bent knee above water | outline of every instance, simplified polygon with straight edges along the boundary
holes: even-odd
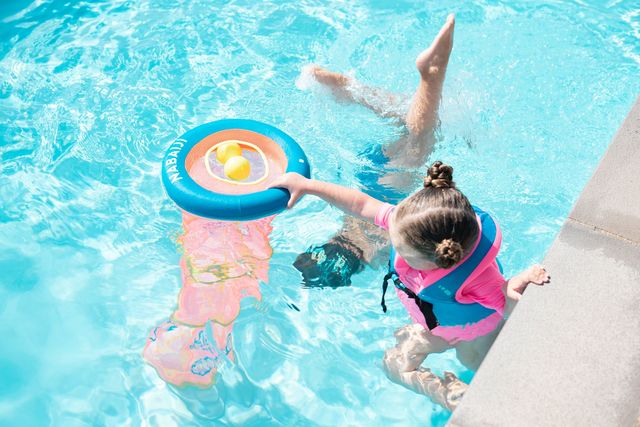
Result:
[[[394,347],[386,350],[383,357],[382,362],[383,369],[385,373],[389,378],[393,379],[398,378],[401,373],[404,372],[403,368],[405,368],[404,358],[398,349]]]

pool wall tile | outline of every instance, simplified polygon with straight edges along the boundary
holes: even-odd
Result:
[[[633,426],[637,422],[640,405],[640,180],[640,98],[624,122],[543,261],[552,275],[552,282],[544,287],[531,285],[509,319],[478,371],[460,405],[449,421],[449,427],[494,426]]]

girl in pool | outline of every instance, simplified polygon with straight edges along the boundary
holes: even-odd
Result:
[[[377,197],[334,184],[308,179],[296,174],[285,174],[271,186],[287,188],[291,194],[289,208],[304,194],[316,195],[356,217],[387,231],[393,248],[387,279],[393,279],[398,295],[415,322],[396,331],[396,346],[386,351],[383,361],[384,370],[390,379],[412,390],[429,396],[436,402],[453,411],[467,386],[449,372],[441,379],[421,366],[427,355],[455,348],[460,361],[471,370],[477,369],[504,322],[504,316],[509,313],[529,283],[543,284],[549,281],[549,276],[541,266],[535,265],[506,281],[495,259],[501,240],[499,228],[489,215],[472,206],[466,197],[455,187],[450,166],[435,161],[424,180],[423,188],[406,198],[389,203],[388,192]],[[407,137],[384,150],[383,154],[397,167],[415,167],[417,161],[424,162],[433,144],[433,130],[437,121],[437,109],[446,67],[451,49],[454,21],[451,15],[429,49],[419,55],[416,62],[421,75],[421,82],[408,113],[404,119],[409,132]],[[346,223],[341,233],[321,248],[326,256],[319,256],[315,248],[297,259],[296,263],[308,284],[313,284],[314,274],[308,265],[315,263],[319,270],[333,257],[332,269],[347,266],[352,273],[354,260],[367,262],[375,251],[367,248],[367,244],[361,236],[371,231]],[[389,109],[380,107],[381,103],[371,101],[380,93],[365,87],[354,93],[354,82],[344,76],[315,68],[313,72],[318,80],[331,86],[337,96],[353,100],[388,115]],[[402,174],[382,176],[393,189],[400,190],[411,184],[401,180]],[[320,274],[314,279],[339,281],[344,279]]]
[[[500,232],[492,218],[487,214],[473,207],[452,180],[453,168],[438,161],[430,167],[422,188],[395,206],[381,201],[359,191],[334,184],[305,178],[297,174],[286,174],[273,183],[274,187],[287,188],[291,194],[289,208],[304,194],[316,195],[350,214],[373,223],[388,232],[395,253],[390,264],[390,273],[387,278],[393,278],[398,295],[415,322],[396,331],[396,346],[386,351],[383,363],[386,372],[390,379],[415,391],[429,396],[435,401],[451,410],[455,408],[467,386],[450,373],[442,380],[421,365],[429,353],[439,353],[455,347],[459,360],[472,371],[477,369],[515,303],[530,283],[541,285],[549,281],[549,276],[543,267],[535,265],[508,280],[504,278],[495,259],[500,245]]]

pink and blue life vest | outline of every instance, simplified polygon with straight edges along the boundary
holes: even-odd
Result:
[[[479,219],[480,227],[480,237],[472,253],[442,277],[432,282],[425,280],[416,293],[407,287],[402,281],[402,277],[396,271],[396,252],[392,247],[389,265],[389,271],[383,282],[383,294],[381,303],[384,313],[386,308],[384,300],[384,295],[388,286],[388,280],[392,280],[397,289],[405,293],[409,299],[413,301],[424,318],[424,323],[430,331],[437,327],[462,327],[466,325],[476,323],[496,313],[494,309],[488,308],[478,303],[462,303],[456,300],[456,294],[463,285],[476,277],[491,263],[496,261],[501,273],[502,268],[496,257],[501,241],[500,231],[496,223],[490,215],[476,207],[472,207]]]

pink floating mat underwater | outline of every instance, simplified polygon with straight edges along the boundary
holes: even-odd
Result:
[[[188,131],[170,144],[162,163],[162,181],[169,197],[182,209],[183,233],[178,239],[184,250],[180,263],[182,284],[177,300],[177,306],[168,319],[150,331],[143,352],[143,357],[165,381],[177,386],[210,387],[215,381],[216,373],[224,361],[235,361],[231,339],[233,324],[239,314],[242,299],[249,297],[261,300],[260,283],[266,283],[272,249],[268,240],[273,216],[286,208],[290,196],[286,190],[269,188],[271,181],[287,172],[294,172],[310,178],[310,167],[305,154],[295,140],[279,129],[258,121],[242,119],[224,119],[201,125]],[[245,166],[239,168],[243,173],[237,175],[226,169],[232,157]],[[236,145],[229,157],[225,155],[225,145]]]

